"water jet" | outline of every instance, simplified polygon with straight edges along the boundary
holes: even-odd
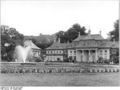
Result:
[[[23,63],[30,62],[26,59],[30,56],[32,56],[32,50],[30,46],[24,47],[20,45],[18,45],[17,47],[16,45],[14,57],[15,57],[15,62],[18,62]]]

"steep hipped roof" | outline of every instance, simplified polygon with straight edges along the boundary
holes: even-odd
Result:
[[[103,40],[104,38],[99,34],[93,34],[89,35],[79,35],[78,38],[77,37],[74,41],[87,40],[92,40],[90,39],[99,40]]]
[[[49,47],[46,49],[66,49],[67,48],[67,44],[66,43],[62,43],[56,42],[54,43]]]
[[[119,43],[117,42],[113,42],[106,40],[104,40],[100,41],[102,40],[97,41],[93,40],[87,40],[83,41],[79,41],[78,43],[72,42],[74,43],[68,44],[70,45],[66,47],[69,48],[91,48],[89,47],[94,48],[119,48]]]
[[[26,40],[24,43],[25,48],[26,46],[30,46],[32,49],[41,49],[35,45],[31,40]]]

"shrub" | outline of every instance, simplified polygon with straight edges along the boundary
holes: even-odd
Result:
[[[119,56],[111,56],[110,62],[113,62],[115,64],[119,64]]]
[[[63,60],[65,61],[63,62],[69,62],[69,59],[67,58]]]
[[[102,65],[103,61],[103,58],[101,57],[99,57],[97,61],[97,63],[101,63]]]
[[[109,64],[111,62],[107,59],[106,58],[103,62],[105,63],[103,64]]]

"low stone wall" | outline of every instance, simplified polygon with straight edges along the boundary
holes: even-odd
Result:
[[[0,66],[1,66],[0,69],[1,73],[103,73],[107,72],[105,73],[112,72],[119,72],[120,70],[119,66],[107,65],[100,65],[88,64],[72,63],[47,63],[41,62],[43,63],[1,63]]]

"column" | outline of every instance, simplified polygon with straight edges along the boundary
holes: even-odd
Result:
[[[81,56],[80,54],[81,62],[83,62],[83,50],[81,50]]]
[[[82,61],[83,63],[85,58],[84,57],[84,50],[82,50]]]
[[[95,62],[97,62],[98,58],[97,49],[95,51],[96,55]]]
[[[88,54],[89,56],[89,60],[87,61],[91,62],[91,58],[90,51],[89,49],[89,54]]]
[[[76,60],[78,63],[79,59],[79,53],[78,55],[79,51],[77,49],[76,51]]]
[[[108,59],[110,59],[110,49],[108,49],[107,58]]]
[[[78,59],[79,57],[79,62],[81,62],[81,56],[80,58],[81,54],[81,50],[79,50]]]

